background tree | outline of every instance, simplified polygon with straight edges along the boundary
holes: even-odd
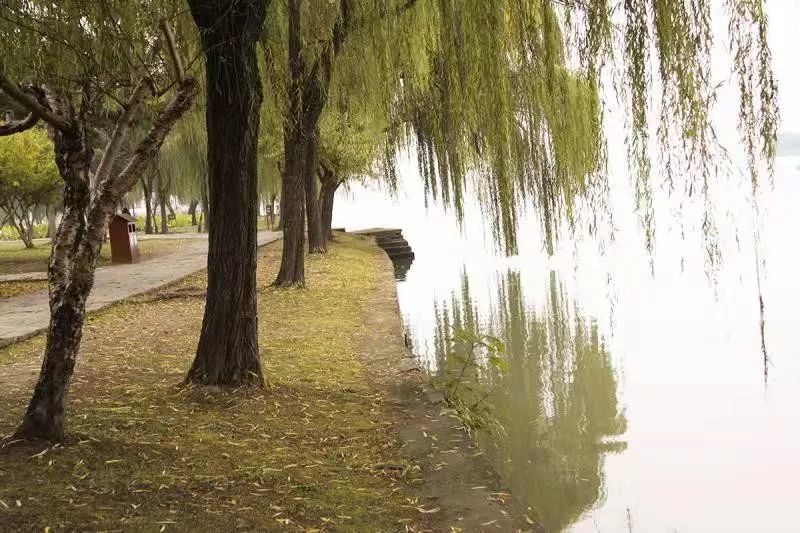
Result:
[[[266,73],[277,96],[283,100],[275,106],[283,111],[283,147],[281,220],[284,230],[284,246],[280,271],[275,283],[280,286],[301,285],[305,284],[303,227],[307,225],[310,253],[325,251],[319,207],[317,180],[319,163],[320,121],[337,81],[364,89],[361,94],[373,94],[372,102],[382,102],[375,112],[388,108],[394,97],[401,71],[397,56],[410,57],[417,49],[395,47],[394,35],[409,30],[402,16],[414,6],[415,0],[380,2],[372,0],[340,0],[335,2],[319,3],[302,0],[289,0],[286,4],[274,3],[270,12],[268,29],[264,38]],[[336,75],[342,67],[355,77],[351,79]]]
[[[122,162],[122,172],[114,172],[114,164],[149,94],[166,94],[173,77],[158,51],[160,12],[146,9],[155,7],[110,2],[59,4],[3,0],[0,22],[0,90],[30,112],[25,119],[0,126],[0,136],[15,135],[43,121],[52,129],[56,164],[64,184],[64,211],[53,246],[48,271],[50,315],[45,352],[39,379],[17,434],[18,438],[60,440],[64,437],[66,395],[81,341],[86,299],[90,293],[107,223],[119,202],[154,158],[169,131],[191,105],[196,92],[195,79],[185,76],[173,38],[166,29],[163,50],[168,50],[175,64],[177,83],[173,97],[161,105],[149,130],[139,141],[132,155]],[[110,112],[116,116],[116,124],[96,168],[92,164],[94,149],[91,131],[92,118]],[[34,80],[31,84],[21,88],[13,79]]]
[[[320,155],[317,173],[320,181],[319,202],[324,240],[330,240],[333,236],[331,227],[335,196],[338,189],[349,180],[384,179],[392,189],[396,185],[391,164],[387,168],[385,159],[388,152],[390,160],[394,158],[392,139],[388,132],[389,128],[389,117],[370,104],[368,95],[351,92],[332,97],[334,104],[327,107],[322,118],[320,128]]]
[[[27,248],[33,248],[34,228],[37,218],[51,206],[57,204],[61,193],[62,183],[52,155],[52,143],[43,129],[33,128],[13,136],[0,138],[0,228],[7,223],[17,230],[21,239]]]
[[[188,205],[188,212],[192,219],[192,225],[198,225],[197,209],[201,204],[208,177],[208,165],[206,154],[205,118],[203,112],[204,103],[201,97],[197,105],[176,127],[170,137],[165,143],[158,159],[158,168],[162,177],[169,182],[171,195],[181,203]],[[202,203],[202,210],[207,211],[207,203]]]

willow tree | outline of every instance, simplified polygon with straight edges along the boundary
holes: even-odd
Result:
[[[350,90],[332,94],[332,104],[327,107],[323,115],[320,126],[320,146],[317,173],[320,182],[319,205],[323,236],[324,241],[332,239],[332,218],[336,191],[349,180],[388,179],[390,188],[396,185],[391,172],[392,151],[394,147],[391,142],[389,116],[385,113],[380,113],[369,101],[369,97]]]
[[[409,42],[427,39],[429,52],[422,67],[404,71],[399,113],[409,121],[428,193],[453,206],[458,217],[463,217],[463,191],[472,184],[493,227],[496,238],[510,254],[516,252],[517,222],[521,212],[532,205],[541,220],[549,250],[565,225],[574,229],[579,219],[578,203],[590,207],[589,228],[606,209],[607,176],[601,96],[606,65],[621,65],[621,75],[613,77],[626,104],[628,123],[628,150],[634,177],[634,194],[649,249],[654,243],[653,193],[651,151],[657,151],[664,162],[665,188],[690,196],[699,194],[707,206],[702,224],[708,239],[709,261],[716,261],[710,184],[723,170],[723,156],[710,118],[715,88],[711,75],[712,26],[715,16],[727,16],[732,63],[731,67],[740,88],[740,129],[754,192],[765,167],[769,173],[775,150],[778,116],[763,0],[725,0],[725,10],[713,11],[709,0],[600,0],[589,2],[552,0],[473,2],[437,0],[421,2],[411,11],[419,27],[430,31],[408,37]],[[650,141],[650,126],[657,130],[656,143]],[[658,125],[651,124],[650,115],[657,112]],[[650,95],[657,86],[661,94]]]
[[[208,168],[206,156],[205,119],[203,111],[204,103],[198,97],[198,104],[176,127],[169,139],[165,143],[158,160],[158,171],[171,183],[173,194],[182,202],[189,205],[189,213],[192,217],[192,225],[198,224],[196,213],[197,206],[201,204],[207,222],[208,204],[207,186]]]
[[[375,113],[389,108],[400,74],[393,57],[402,50],[393,48],[393,35],[404,28],[403,14],[413,8],[417,0],[339,0],[332,2],[314,2],[306,0],[288,0],[287,4],[275,3],[269,18],[269,28],[264,37],[266,72],[279,97],[284,99],[276,107],[283,110],[283,129],[284,160],[282,171],[282,208],[281,219],[284,229],[284,245],[281,266],[275,284],[281,286],[305,284],[303,227],[307,226],[310,253],[325,252],[325,247],[318,198],[317,180],[320,144],[320,122],[337,81],[369,87],[384,100]],[[343,67],[356,74],[352,81],[336,74]],[[358,65],[377,67],[357,72]]]
[[[212,217],[209,227],[208,284],[205,310],[196,356],[187,376],[187,381],[200,384],[237,386],[245,384],[263,385],[258,347],[256,280],[257,232],[258,199],[257,194],[257,162],[259,121],[262,92],[256,49],[264,24],[267,4],[266,0],[189,0],[189,8],[200,33],[206,68],[206,114],[208,177]]]
[[[86,299],[90,293],[106,226],[117,204],[153,159],[170,130],[191,105],[197,88],[194,79],[186,77],[168,24],[163,25],[166,38],[159,39],[159,12],[130,6],[127,2],[90,4],[18,1],[4,1],[0,25],[0,89],[30,112],[25,119],[0,126],[0,135],[13,135],[43,121],[52,131],[56,165],[64,183],[64,212],[52,248],[48,270],[50,316],[45,351],[40,375],[17,436],[61,441],[64,435],[66,395],[81,341]],[[134,122],[153,93],[167,94],[174,77],[158,51],[169,50],[177,75],[176,92],[167,102],[151,101],[160,104],[153,123],[119,173],[114,171],[114,164]],[[93,167],[92,117],[109,113],[116,115],[116,124],[97,167]],[[30,81],[23,87],[13,80]]]

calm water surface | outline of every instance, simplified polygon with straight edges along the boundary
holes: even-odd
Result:
[[[443,209],[433,206],[425,209],[417,180],[408,177],[398,199],[364,187],[354,192],[358,207],[347,196],[340,198],[335,223],[351,228],[380,224],[402,227],[417,256],[398,288],[402,313],[421,362],[434,374],[441,358],[441,339],[459,323],[503,338],[510,367],[492,399],[498,417],[507,430],[507,436],[483,440],[484,448],[514,493],[550,531],[800,532],[797,503],[800,499],[800,351],[797,340],[796,302],[800,300],[799,214],[794,205],[800,196],[800,158],[779,158],[774,191],[764,196],[762,239],[767,268],[764,285],[769,374],[766,384],[760,345],[755,263],[747,219],[736,219],[742,229],[739,242],[721,237],[726,261],[712,282],[704,269],[702,239],[686,228],[660,231],[653,274],[635,220],[621,221],[615,245],[602,254],[593,240],[567,242],[553,258],[543,253],[536,223],[525,223],[520,256],[506,258],[492,252],[481,224],[468,222],[462,233]],[[405,173],[413,177],[413,163],[408,163]]]

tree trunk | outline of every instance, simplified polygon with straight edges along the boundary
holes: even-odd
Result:
[[[289,108],[289,116],[284,129],[284,166],[282,176],[282,185],[281,222],[284,234],[282,256],[280,269],[274,285],[283,287],[296,285],[302,287],[305,283],[304,261],[305,185],[304,175],[308,146],[305,140],[304,122],[304,102],[302,91],[306,75],[305,66],[301,52],[301,16],[299,0],[289,0],[288,57],[288,66],[290,75]]]
[[[34,248],[34,244],[33,239],[34,236],[33,231],[33,226],[27,224],[21,219],[16,223],[16,228],[19,235],[20,239],[23,243],[26,249],[30,249]]]
[[[281,232],[284,228],[283,214],[284,206],[284,195],[283,188],[281,188],[278,205],[278,212],[279,220],[277,230]],[[283,171],[280,175],[283,176]]]
[[[320,166],[320,173],[321,188],[320,195],[320,208],[322,220],[322,228],[324,240],[332,240],[333,236],[332,229],[332,217],[335,195],[340,183],[333,170]]]
[[[275,206],[276,200],[276,196],[273,192],[270,196],[269,204],[270,214],[270,230],[275,231],[276,204]]]
[[[152,200],[152,179],[151,175],[146,178],[143,176],[141,180],[144,198],[145,208],[145,226],[144,230],[147,235],[153,234],[154,230],[153,217],[153,212],[151,200]]]
[[[84,237],[86,229],[86,216],[90,198],[89,180],[92,151],[87,145],[82,127],[75,127],[67,132],[56,131],[54,139],[57,165],[65,182],[64,199],[64,213],[54,242],[48,273],[50,292],[50,320],[44,357],[39,378],[22,422],[16,433],[17,438],[59,441],[64,437],[66,395],[80,344],[85,313],[85,303],[93,283],[94,269],[102,242],[102,232],[85,254],[77,253],[78,245]]]
[[[157,162],[154,162],[157,193],[161,220],[160,221],[161,228],[159,233],[164,234],[169,233],[167,210],[169,191],[169,183],[164,183],[161,171],[158,169]]]
[[[191,218],[191,225],[196,226],[198,225],[196,213],[198,204],[198,199],[192,199],[189,204],[188,213]]]
[[[159,204],[161,220],[161,227],[160,234],[167,234],[169,231],[168,224],[167,207],[166,198],[160,194],[159,197]]]
[[[321,219],[320,207],[318,201],[317,178],[317,171],[319,159],[319,132],[317,128],[312,128],[310,134],[304,139],[307,143],[306,154],[303,167],[308,235],[309,253],[324,253],[326,250]]]
[[[187,381],[200,384],[234,386],[263,384],[258,348],[256,281],[258,197],[257,190],[257,147],[259,128],[259,114],[262,97],[256,46],[265,18],[266,3],[262,0],[188,0],[192,15],[201,33],[203,49],[206,57],[208,161],[211,208],[214,214],[209,225],[208,284],[204,317],[195,359],[187,376]]]
[[[47,222],[47,238],[51,239],[51,241],[54,241],[57,233],[57,207],[49,204],[46,208]]]

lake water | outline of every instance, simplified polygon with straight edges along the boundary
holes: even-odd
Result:
[[[720,232],[725,263],[710,281],[703,263],[704,244],[698,232],[666,223],[658,231],[653,273],[635,219],[621,217],[615,244],[603,253],[593,238],[565,242],[553,258],[544,253],[536,223],[524,222],[519,256],[508,258],[493,252],[480,221],[468,219],[462,231],[440,205],[425,207],[413,164],[406,161],[399,198],[362,186],[340,198],[334,223],[353,229],[375,224],[402,227],[417,257],[397,287],[403,316],[420,361],[435,375],[442,359],[442,339],[459,323],[503,339],[510,368],[504,375],[488,376],[495,388],[490,402],[507,435],[482,439],[486,451],[516,496],[549,531],[800,532],[800,517],[795,507],[800,495],[800,353],[796,332],[796,302],[800,301],[800,253],[797,247],[800,218],[793,199],[800,198],[800,158],[778,158],[774,189],[762,197],[762,247],[767,269],[762,286],[766,307],[766,343],[770,360],[766,382],[760,344],[758,300],[749,206],[729,226],[739,228],[738,244],[732,229]]]

